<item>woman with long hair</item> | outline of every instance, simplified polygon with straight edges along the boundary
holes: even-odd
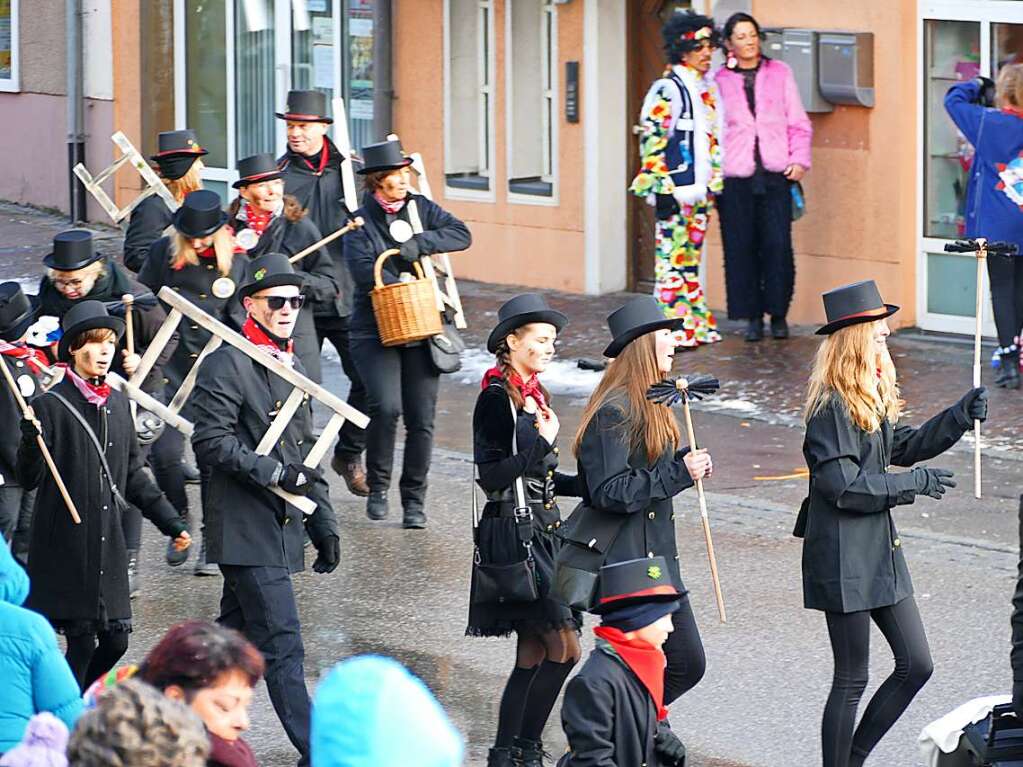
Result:
[[[204,165],[201,158],[208,153],[199,143],[194,131],[189,129],[161,132],[158,137],[158,152],[150,157],[161,179],[174,199],[180,204],[188,194],[203,187],[201,175]],[[124,266],[137,273],[143,266],[152,243],[156,241],[172,223],[173,214],[160,195],[153,194],[138,204],[132,212],[125,237],[123,253]]]
[[[568,320],[563,314],[551,309],[542,295],[530,292],[513,297],[498,310],[498,323],[489,336],[487,350],[496,355],[496,365],[485,373],[473,416],[474,458],[479,474],[479,484],[488,497],[475,535],[481,563],[508,564],[523,561],[530,552],[541,587],[540,599],[528,603],[472,602],[466,633],[471,636],[507,636],[514,632],[517,639],[515,664],[502,696],[496,737],[488,758],[488,767],[542,766],[542,732],[565,681],[581,655],[578,634],[582,618],[550,596],[561,517],[556,501],[558,495],[578,495],[575,477],[557,472],[559,449],[556,443],[559,425],[549,394],[538,379],[553,358],[555,338]],[[516,514],[515,483],[520,477],[531,514],[528,540],[524,540]],[[513,432],[517,449],[513,451]]]
[[[603,354],[612,359],[583,412],[574,443],[582,501],[565,536],[586,546],[593,537],[606,542],[605,566],[638,558],[664,556],[673,582],[681,595],[680,607],[672,615],[674,630],[663,648],[668,661],[665,671],[664,704],[668,705],[697,684],[704,674],[706,661],[700,635],[681,575],[672,502],[675,496],[712,473],[713,465],[707,449],[692,451],[682,445],[679,426],[671,410],[646,398],[647,388],[670,375],[677,343],[675,334],[685,320],[678,318],[665,318],[657,302],[651,296],[631,300],[607,318],[613,339]]]
[[[890,332],[886,318],[899,309],[883,302],[873,280],[838,288],[823,295],[828,323],[817,332],[827,336],[817,351],[807,393],[803,452],[810,474],[810,492],[799,513],[795,534],[804,539],[802,560],[804,607],[824,611],[835,662],[833,683],[822,719],[823,767],[859,767],[930,677],[933,665],[900,540],[890,511],[894,506],[911,504],[922,494],[939,500],[953,483],[951,471],[916,466],[911,472],[887,473],[888,465],[907,467],[942,454],[988,413],[986,389],[972,389],[955,404],[917,428],[898,423],[903,411],[895,369],[886,342]],[[858,726],[854,726],[857,708],[867,683],[870,623],[875,622],[892,649],[896,668],[875,693]]]

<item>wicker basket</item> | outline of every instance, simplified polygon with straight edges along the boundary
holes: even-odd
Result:
[[[413,265],[419,278],[410,281],[384,285],[382,278],[383,264],[388,258],[399,253],[399,249],[391,249],[382,253],[375,262],[374,271],[375,286],[370,294],[382,346],[396,346],[423,340],[442,333],[441,316],[437,306],[436,289],[433,281],[425,277],[419,262]]]

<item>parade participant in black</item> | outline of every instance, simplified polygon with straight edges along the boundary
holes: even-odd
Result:
[[[293,387],[239,350],[226,345],[210,355],[201,367],[192,403],[196,426],[192,442],[199,462],[213,470],[206,500],[208,561],[218,563],[225,579],[219,623],[240,631],[261,650],[267,662],[266,681],[272,703],[290,739],[301,754],[301,766],[309,763],[310,702],[304,678],[304,652],[291,575],[303,569],[303,514],[268,489],[275,486],[316,500],[316,511],[304,519],[305,527],[319,554],[312,567],[316,573],[331,573],[340,561],[338,524],[329,500],[327,483],[319,472],[302,464],[311,442],[312,420],[308,403],[299,408],[269,455],[257,455],[256,447]],[[241,333],[273,358],[303,374],[302,362],[294,357],[290,340],[302,302],[302,280],[282,254],[268,254],[251,262],[246,282],[238,292],[248,315]]]
[[[515,512],[514,481],[521,476],[532,516],[530,548],[542,589],[541,599],[526,603],[472,603],[466,633],[471,636],[506,636],[514,632],[517,638],[516,661],[502,696],[497,732],[487,767],[506,767],[515,763],[536,767],[542,763],[541,734],[564,683],[581,654],[577,633],[581,618],[549,596],[561,521],[556,495],[577,495],[576,478],[557,472],[559,450],[555,443],[560,426],[548,393],[538,379],[555,354],[555,339],[568,320],[563,314],[551,309],[541,294],[527,293],[512,298],[498,310],[498,324],[490,334],[486,348],[497,357],[497,365],[485,373],[473,416],[474,458],[487,499],[477,531],[480,561],[497,564],[514,563],[524,558]],[[513,451],[512,430],[516,435],[517,452]]]
[[[957,403],[917,428],[899,423],[903,406],[887,341],[890,332],[886,318],[899,309],[883,302],[873,280],[840,287],[823,295],[828,323],[817,331],[826,336],[817,352],[807,392],[804,455],[810,474],[810,492],[800,512],[795,535],[805,536],[802,559],[804,607],[824,611],[835,661],[834,677],[822,724],[823,760],[824,767],[859,767],[927,681],[932,671],[932,662],[899,536],[890,513],[893,506],[911,504],[922,494],[939,500],[949,487],[954,487],[949,470],[919,467],[904,473],[887,473],[888,465],[908,467],[944,453],[988,413],[986,389],[972,389]],[[895,670],[878,689],[854,732],[856,711],[867,682],[871,620],[881,629],[895,656]]]
[[[630,560],[603,567],[600,572],[599,601],[592,611],[602,617],[601,626],[593,628],[597,645],[575,678],[568,684],[562,707],[562,720],[570,751],[559,763],[559,767],[621,767],[643,764],[652,767],[685,767],[686,749],[667,723],[668,711],[664,704],[664,671],[666,660],[663,646],[675,629],[672,618],[685,596],[673,581],[667,561],[661,555]]]
[[[161,132],[158,137],[158,152],[149,158],[156,165],[159,175],[175,200],[180,204],[188,193],[202,188],[201,172],[204,167],[201,157],[209,153],[201,147],[194,131],[190,129],[180,130]],[[132,212],[125,237],[123,255],[124,265],[135,273],[142,269],[152,243],[156,241],[173,222],[173,213],[159,195],[153,194],[138,204]]]
[[[681,595],[679,609],[673,613],[674,631],[664,647],[666,658],[664,705],[668,705],[699,682],[705,671],[705,656],[700,635],[680,572],[672,499],[699,479],[710,477],[713,468],[710,454],[704,449],[692,451],[682,446],[679,427],[671,411],[646,399],[646,390],[671,372],[676,345],[674,333],[681,326],[682,318],[665,318],[653,297],[639,297],[610,314],[608,321],[613,339],[603,354],[612,359],[584,410],[574,443],[583,501],[573,516],[572,529],[566,534],[586,545],[595,530],[615,529],[606,554],[605,565],[642,557],[664,556],[668,563],[668,572]]]
[[[357,172],[365,176],[365,191],[359,213],[365,225],[345,236],[345,257],[357,288],[351,322],[351,349],[367,391],[367,404],[370,423],[367,432],[367,480],[370,492],[366,510],[370,519],[380,520],[387,516],[398,417],[404,417],[406,432],[403,467],[400,485],[404,527],[414,529],[426,527],[424,505],[433,439],[433,425],[440,373],[432,366],[429,351],[422,342],[398,347],[382,347],[369,295],[374,286],[374,265],[378,255],[388,249],[400,248],[400,257],[389,259],[383,267],[383,281],[388,284],[400,281],[402,273],[409,274],[419,256],[465,250],[471,243],[471,235],[464,223],[429,199],[409,192],[408,167],[412,160],[404,156],[399,141],[388,141],[363,148],[364,167]],[[412,235],[408,202],[414,200],[423,231]]]
[[[294,196],[323,236],[329,235],[345,225],[346,219],[340,167],[344,157],[326,134],[333,121],[326,113],[326,97],[322,92],[313,90],[289,91],[286,109],[275,116],[286,121],[288,150],[278,161],[285,184],[285,193]],[[350,350],[349,323],[353,308],[354,285],[344,258],[342,236],[326,246],[334,268],[338,291],[334,300],[314,303],[312,307],[320,349],[328,339],[339,355],[343,371],[350,381],[347,403],[361,412],[366,412],[365,388]],[[341,429],[331,466],[344,480],[350,492],[363,498],[369,494],[361,457],[366,445],[366,432],[347,421]]]
[[[53,241],[53,251],[42,260],[48,270],[39,287],[39,314],[62,318],[73,307],[84,300],[97,300],[108,304],[121,301],[125,293],[137,296],[151,292],[128,274],[125,269],[101,255],[95,248],[91,232],[84,230],[71,230],[57,234]],[[132,375],[166,318],[165,310],[155,302],[149,306],[139,303],[133,306],[133,328],[134,354],[129,354],[125,346],[115,357],[112,370],[127,379]],[[129,553],[129,568],[133,587],[137,588],[138,553],[141,547],[142,515],[138,508],[129,508],[121,517],[125,540]],[[163,389],[164,369],[175,352],[178,341],[176,335],[161,352],[154,366],[140,386],[144,391],[158,397]],[[187,557],[187,549],[174,556]]]
[[[14,379],[23,398],[29,402],[42,390],[43,377],[40,365],[47,365],[48,361],[41,350],[31,348],[24,343],[25,337],[36,316],[36,311],[17,282],[0,283],[0,355]],[[10,546],[14,555],[23,565],[27,563],[32,512],[35,493],[20,486],[16,471],[20,434],[9,431],[0,441],[0,533]],[[21,419],[22,413],[18,403],[4,380],[0,379],[0,423],[13,424]]]
[[[238,163],[240,179],[232,185],[239,190],[240,196],[229,206],[230,222],[239,246],[246,249],[251,259],[271,252],[294,256],[320,240],[321,233],[294,196],[284,194],[284,181],[271,154],[262,154],[244,159]],[[331,256],[321,247],[294,263],[294,268],[304,279],[303,291],[307,304],[301,312],[293,337],[296,355],[300,358],[308,376],[316,382],[321,382],[320,348],[314,323],[313,307],[319,304],[332,303],[339,292]]]
[[[155,292],[167,286],[207,313],[235,329],[240,329],[246,314],[236,296],[238,286],[244,278],[248,257],[238,252],[218,195],[208,189],[189,193],[173,218],[174,231],[154,242],[139,275],[139,279]],[[150,462],[158,483],[184,519],[188,520],[189,512],[182,459],[184,451],[184,438],[176,429],[166,429],[152,448]],[[166,384],[164,399],[170,400],[210,339],[210,332],[186,319],[178,325],[179,342],[164,371]],[[205,561],[205,536],[202,537],[194,572],[198,575],[217,575],[217,570]],[[168,548],[166,561],[173,566],[183,564],[187,555]],[[187,402],[183,414],[191,416]]]
[[[24,488],[37,490],[28,567],[32,588],[26,606],[44,615],[67,640],[67,661],[83,689],[109,670],[127,650],[132,615],[128,585],[128,557],[119,516],[130,501],[181,549],[190,546],[190,538],[176,511],[145,472],[127,398],[105,383],[125,326],[121,319],[109,316],[103,304],[92,300],[81,302],[64,315],[58,357],[68,365],[63,379],[47,392],[36,397],[32,405],[46,443],[83,522],[75,525],[37,444],[39,430],[32,421],[22,420],[17,473]]]

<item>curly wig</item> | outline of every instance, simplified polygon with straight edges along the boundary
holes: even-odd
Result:
[[[662,28],[662,36],[664,40],[664,49],[669,63],[674,64],[679,63],[685,54],[697,48],[705,39],[709,40],[713,47],[720,47],[721,43],[720,32],[715,28],[713,19],[689,10],[684,12],[675,12]],[[709,33],[705,36],[697,38],[696,34],[705,28],[709,28]]]

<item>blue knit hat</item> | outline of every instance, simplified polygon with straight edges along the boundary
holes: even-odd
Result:
[[[461,767],[463,752],[462,738],[428,688],[395,660],[377,655],[364,655],[348,659],[334,667],[321,681],[315,693],[311,726],[312,767]]]

